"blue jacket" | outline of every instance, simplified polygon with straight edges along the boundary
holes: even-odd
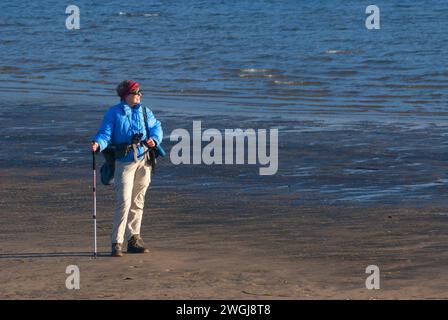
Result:
[[[120,103],[110,108],[105,115],[98,133],[94,136],[93,140],[97,142],[100,147],[100,151],[103,151],[110,144],[122,144],[126,143],[130,144],[133,136],[136,133],[143,133],[142,140],[143,142],[147,139],[144,119],[142,109],[143,111],[143,106],[139,104],[132,108],[122,100]],[[150,109],[146,107],[149,136],[155,141],[158,146],[162,143],[163,133],[160,121],[157,120]],[[130,152],[127,156],[117,159],[118,161],[127,162],[132,162],[134,158],[132,147]],[[142,159],[142,155],[144,151],[143,147],[139,146],[137,151],[139,159]]]

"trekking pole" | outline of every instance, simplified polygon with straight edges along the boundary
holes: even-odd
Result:
[[[93,212],[94,232],[94,253],[93,255],[95,259],[97,256],[97,246],[96,219],[96,164],[95,153],[96,152],[92,151],[93,161],[93,207],[94,205]]]

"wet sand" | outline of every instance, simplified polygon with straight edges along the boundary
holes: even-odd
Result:
[[[281,117],[263,120],[262,116],[244,115],[231,116],[190,112],[181,116],[169,108],[154,111],[163,123],[167,135],[175,128],[191,129],[192,121],[202,119],[204,128],[279,128],[279,172],[273,177],[259,177],[258,166],[173,166],[167,158],[161,161],[147,196],[147,204],[142,226],[142,236],[152,249],[149,255],[126,255],[122,258],[108,258],[114,194],[111,187],[98,185],[98,238],[100,257],[94,260],[90,255],[93,245],[91,178],[91,160],[86,145],[101,120],[103,110],[82,113],[56,106],[45,107],[28,105],[29,117],[21,118],[22,110],[2,108],[2,120],[15,125],[1,128],[0,183],[0,268],[0,298],[13,299],[360,299],[446,299],[448,295],[448,231],[446,203],[444,133],[446,128],[437,124],[418,125],[399,120],[387,123],[355,121],[348,125],[332,125],[323,122]],[[81,276],[81,290],[69,290],[65,288],[66,266],[79,265]],[[381,290],[366,290],[367,265],[378,265],[381,275]],[[166,140],[167,150],[173,144]],[[20,144],[11,143],[17,138]]]

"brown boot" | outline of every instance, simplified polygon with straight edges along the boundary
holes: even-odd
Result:
[[[129,239],[127,248],[127,252],[130,253],[148,253],[149,251],[149,249],[145,247],[143,240],[142,240],[138,234],[136,235],[134,235]]]
[[[123,256],[122,247],[122,243],[113,243],[112,246],[111,256],[114,257],[121,257]]]

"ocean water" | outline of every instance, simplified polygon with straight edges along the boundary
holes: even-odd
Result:
[[[362,112],[376,113],[445,116],[448,110],[448,2],[443,0],[425,1],[411,0],[393,1],[374,1],[381,11],[381,30],[367,30],[365,26],[367,1],[242,0],[140,1],[109,1],[105,2],[80,0],[64,3],[58,1],[44,0],[40,1],[1,3],[0,8],[0,98],[7,101],[12,97],[30,101],[37,99],[77,102],[82,96],[99,101],[113,97],[116,84],[123,79],[131,78],[141,82],[144,92],[153,97],[199,98],[230,102],[250,108],[274,108],[278,110],[338,111],[343,113]],[[70,3],[80,7],[81,26],[79,30],[67,30],[65,9]]]
[[[278,195],[302,203],[336,203],[340,202],[377,203],[413,202],[434,204],[446,202],[446,134],[448,127],[448,1],[329,1],[273,0],[109,1],[105,2],[80,0],[64,3],[58,0],[0,3],[0,164],[1,168],[57,168],[58,174],[73,174],[73,168],[90,168],[89,140],[97,129],[106,108],[117,102],[115,87],[122,79],[134,79],[141,83],[144,94],[143,103],[151,107],[163,124],[165,132],[164,149],[170,150],[169,132],[176,128],[191,128],[191,120],[203,119],[203,128],[243,128],[279,127],[279,170],[276,175],[261,179],[252,167],[216,166],[192,166],[187,170],[164,161],[160,183],[169,188],[182,185],[198,191],[198,176],[205,193],[220,186],[224,191],[267,192],[271,196]],[[380,8],[381,30],[369,30],[365,27],[366,7],[374,3]],[[65,8],[73,3],[80,8],[81,25],[79,30],[67,30]]]

